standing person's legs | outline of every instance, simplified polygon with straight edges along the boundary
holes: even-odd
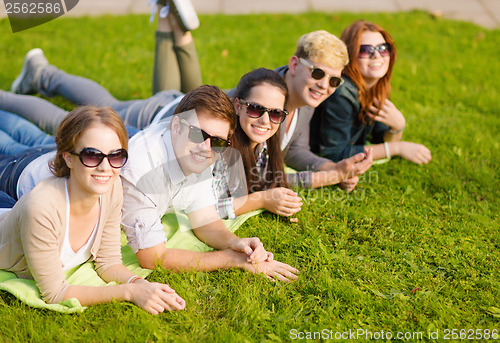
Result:
[[[186,93],[202,84],[201,72],[195,45],[191,33],[181,28],[178,21],[179,20],[172,12],[178,10],[175,8],[170,8],[170,13],[165,17],[159,17],[156,35],[155,58],[153,76],[153,94],[163,90],[175,89]],[[158,4],[158,14],[164,5]],[[171,3],[170,6],[176,6]]]
[[[35,96],[25,95],[20,95],[0,90],[0,109],[9,112],[13,113],[30,121],[49,134],[55,135],[58,127],[60,123],[67,113],[68,112],[41,98]]]

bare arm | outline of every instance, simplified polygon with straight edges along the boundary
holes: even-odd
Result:
[[[277,280],[287,282],[292,281],[297,279],[298,270],[286,264],[274,260],[272,254],[268,253],[266,260],[258,263],[249,263],[247,254],[229,249],[211,252],[196,252],[187,250],[175,249],[167,249],[163,243],[155,247],[138,251],[137,256],[142,266],[151,269],[155,267],[155,264],[161,264],[166,270],[181,271],[201,271],[205,272],[223,269],[229,269],[235,267],[254,273],[262,274],[271,280]]]
[[[133,283],[124,283],[135,275],[122,265],[115,265],[103,272],[101,276],[104,281],[123,283],[119,285],[96,287],[88,286],[70,285],[62,299],[76,298],[84,306],[99,304],[115,301],[129,301],[134,303],[152,314],[157,314],[169,310],[181,310],[185,308],[185,301],[171,288],[167,284],[151,283],[143,279],[138,280]]]
[[[160,265],[167,270],[172,270],[177,272],[184,271],[200,271],[207,272],[222,269],[229,269],[233,267],[238,267],[238,263],[235,260],[231,249],[209,252],[198,252],[180,249],[166,249],[164,242],[153,247],[139,250],[136,255],[142,267],[150,269],[154,269],[156,265]],[[245,254],[239,253],[245,256]]]
[[[431,153],[428,148],[421,144],[403,141],[396,141],[394,142],[387,142],[389,156],[399,156],[412,162],[418,164],[426,164],[430,162],[431,158]],[[378,144],[370,146],[373,151],[373,158],[374,160],[386,158],[386,153],[384,144]]]
[[[388,98],[381,107],[377,101],[371,108],[371,113],[368,114],[369,117],[375,120],[385,124],[391,128],[384,133],[384,140],[387,144],[389,156],[399,156],[417,164],[428,163],[431,159],[431,153],[429,149],[423,145],[416,143],[401,141],[403,131],[405,127],[406,123],[404,116]],[[388,157],[387,156],[386,147],[382,144],[379,144],[372,146],[374,153],[373,159],[376,160]]]
[[[263,208],[278,215],[289,216],[298,212],[303,204],[301,199],[296,192],[286,188],[280,187],[262,191],[256,192],[244,197],[234,199],[235,215],[240,215],[254,210]]]

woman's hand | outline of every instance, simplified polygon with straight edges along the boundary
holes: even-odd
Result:
[[[157,283],[151,283],[145,280],[137,280],[136,282],[126,285],[132,288],[132,296],[131,301],[143,309],[152,314],[156,314],[164,312],[166,310],[170,311],[181,310],[185,309],[185,302],[172,288],[165,284]]]
[[[269,254],[265,249],[262,243],[258,237],[252,237],[250,238],[238,238],[230,243],[230,249],[234,250],[234,251],[243,253],[247,255],[246,261],[249,263],[256,263],[264,261],[269,259]]]
[[[281,187],[266,190],[264,196],[264,208],[269,211],[282,216],[290,216],[300,211],[302,204],[303,206],[302,200],[297,194],[297,193],[287,188]]]
[[[431,158],[431,153],[428,148],[421,144],[403,141],[404,142],[398,142],[399,146],[400,144],[399,151],[399,155],[404,158],[414,163],[419,164],[425,163],[426,164],[430,162]]]
[[[398,131],[403,130],[406,124],[405,119],[403,115],[389,99],[385,100],[381,107],[379,101],[375,98],[374,105],[370,107],[370,112],[366,114],[372,119],[385,124],[390,127],[392,131]]]

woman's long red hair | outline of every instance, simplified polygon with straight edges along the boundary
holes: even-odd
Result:
[[[374,104],[375,99],[382,103],[389,98],[391,90],[390,82],[393,68],[396,58],[397,53],[394,40],[389,33],[379,26],[373,23],[362,20],[358,20],[345,29],[342,33],[341,38],[346,44],[348,49],[350,63],[343,69],[343,74],[350,78],[354,83],[358,89],[358,96],[361,106],[359,117],[362,122],[366,121],[370,106]],[[387,43],[391,46],[390,60],[387,73],[370,89],[366,84],[359,69],[358,59],[361,37],[365,31],[380,32]]]

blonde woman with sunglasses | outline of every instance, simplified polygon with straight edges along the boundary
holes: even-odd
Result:
[[[185,301],[166,284],[151,283],[129,271],[121,262],[120,226],[123,192],[119,176],[121,167],[127,162],[128,135],[122,121],[114,111],[109,108],[86,106],[70,112],[62,122],[55,138],[57,149],[49,166],[54,176],[43,181],[30,192],[21,197],[11,210],[0,216],[0,269],[15,273],[19,278],[34,279],[42,297],[47,303],[57,303],[74,297],[84,306],[115,301],[130,301],[154,315],[167,310],[182,310],[185,306]],[[115,282],[119,285],[99,287],[72,285],[67,283],[64,273],[90,260],[94,261],[96,272],[106,283]],[[2,170],[2,185],[5,174],[6,168]],[[7,166],[15,166],[15,161]]]
[[[343,71],[342,76],[345,81],[334,94],[317,107],[310,125],[310,144],[313,151],[336,162],[364,151],[368,142],[372,143],[373,159],[376,160],[398,156],[418,164],[425,164],[431,161],[431,151],[423,145],[411,142],[401,141],[406,124],[404,116],[389,99],[390,93],[390,83],[393,67],[396,60],[396,47],[393,39],[389,33],[376,24],[360,20],[352,24],[343,31],[341,38],[347,45],[350,61]]]

